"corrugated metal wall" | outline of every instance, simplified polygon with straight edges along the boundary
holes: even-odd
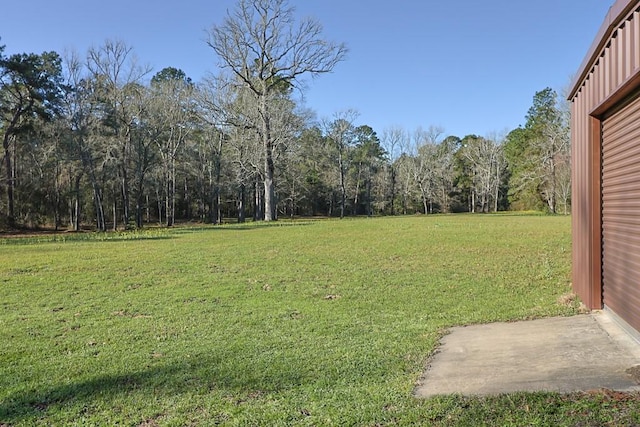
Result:
[[[618,0],[611,8],[595,40],[580,69],[569,97],[572,102],[572,182],[573,288],[589,308],[597,309],[602,308],[602,228],[601,195],[601,165],[602,117],[640,85],[640,0]]]
[[[610,116],[608,113],[603,122],[602,188],[602,228],[603,304],[617,314],[636,330],[640,330],[640,289],[639,285],[640,271],[640,97],[635,96],[632,101]]]

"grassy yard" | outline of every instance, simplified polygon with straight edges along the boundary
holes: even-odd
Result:
[[[412,397],[412,390],[444,330],[453,325],[575,314],[576,305],[560,303],[558,298],[570,292],[570,219],[566,217],[501,215],[463,215],[323,221],[304,221],[147,231],[127,234],[65,235],[0,240],[0,426],[45,425],[127,425],[131,426],[234,425],[369,426],[422,425],[640,425],[639,396],[605,392],[564,396],[548,393],[520,394],[483,398],[447,396],[422,401]]]

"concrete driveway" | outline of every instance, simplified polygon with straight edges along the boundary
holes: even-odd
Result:
[[[415,391],[416,397],[427,397],[444,394],[486,395],[524,391],[550,391],[563,393],[604,388],[621,391],[640,391],[640,344],[628,334],[604,311],[593,314],[508,323],[497,323],[454,328],[442,339],[440,347],[430,361],[424,375]]]

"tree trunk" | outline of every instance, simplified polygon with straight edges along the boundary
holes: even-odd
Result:
[[[222,224],[223,220],[222,208],[221,197],[221,193],[219,187],[216,193],[215,204],[216,208],[216,223],[218,224]]]
[[[33,99],[29,101],[27,108],[19,109],[14,113],[8,126],[4,129],[3,144],[5,155],[5,164],[7,171],[7,202],[8,206],[7,217],[7,222],[10,228],[15,226],[15,208],[14,204],[15,184],[15,164],[12,164],[11,154],[11,142],[13,142],[14,149],[13,151],[15,155],[15,136],[14,132],[22,115],[26,112],[31,110],[35,101]]]
[[[183,199],[185,204],[185,210],[184,215],[187,220],[191,220],[192,219],[191,206],[191,201],[189,192],[188,187],[188,181],[186,177],[184,179],[184,195]]]
[[[295,180],[292,185],[291,195],[290,216],[291,219],[294,219],[296,206],[295,208],[296,201],[295,195],[296,193],[295,182]]]
[[[549,204],[551,212],[556,215],[556,194],[557,190],[556,173],[556,165],[555,160],[551,159],[552,163],[551,180],[552,181]]]
[[[423,209],[423,211],[425,215],[428,214],[428,206],[427,199],[425,195],[424,191],[421,191],[422,195]]]
[[[342,152],[340,150],[339,157],[340,179],[341,200],[340,205],[340,219],[344,218],[345,212],[346,197],[345,174],[343,162]]]
[[[257,176],[254,185],[254,221],[259,221],[264,219],[263,202],[263,196],[262,192],[260,188],[260,182]]]
[[[246,191],[246,187],[244,183],[243,182],[240,186],[239,193],[239,199],[238,206],[237,219],[238,223],[244,223],[245,221],[245,211]]]
[[[117,222],[118,224],[117,217],[117,196],[116,198],[114,194],[113,201],[112,209],[113,211],[113,231],[117,231]],[[126,229],[126,224],[125,227]]]
[[[159,224],[163,224],[163,201],[160,192],[156,187],[157,212],[158,210],[158,222]],[[164,202],[166,202],[165,198]]]
[[[215,175],[215,183],[216,205],[216,221],[218,224],[222,224],[222,219],[221,192],[221,182],[222,168],[221,161],[222,151],[224,139],[224,134],[221,132],[219,132],[219,136],[217,148],[217,152],[214,159]],[[242,187],[243,198],[245,197],[245,193],[244,184],[242,184],[243,188]],[[244,221],[244,206],[243,207],[243,223]],[[244,199],[242,204],[244,205]]]
[[[77,232],[80,231],[80,213],[81,215],[80,208],[81,204],[80,202],[81,198],[81,194],[80,183],[81,177],[79,173],[76,177],[74,185],[75,200],[73,214],[73,231]]]
[[[206,190],[208,200],[207,204],[209,208],[208,215],[208,219],[211,224],[216,224],[217,220],[216,215],[217,211],[217,207],[215,206],[217,198],[216,193],[217,189],[214,183],[212,168],[208,168],[209,171],[208,176],[208,186]]]
[[[96,226],[99,231],[106,231],[106,223],[103,202],[101,195],[101,190],[96,185],[94,188],[94,201],[96,208]]]
[[[267,103],[267,94],[263,93],[260,97],[260,115],[262,122],[261,134],[264,154],[264,221],[272,221],[276,219],[275,186],[274,182],[275,168],[273,158],[273,142],[271,137],[270,118]]]
[[[500,173],[501,167],[500,162],[499,160],[496,164],[496,174],[495,179],[496,177],[495,190],[495,199],[494,212],[498,212],[499,205],[500,185]]]
[[[359,195],[360,189],[361,167],[361,163],[358,167],[358,171],[356,179],[356,185],[354,199],[354,203],[352,215],[356,216],[358,212]]]
[[[391,190],[390,213],[393,217],[395,214],[394,207],[395,199],[396,193],[395,195],[396,187],[396,172],[394,167],[392,165],[391,170]]]
[[[139,228],[143,228],[143,209],[141,197],[138,197],[136,201],[136,227]]]
[[[216,186],[214,186],[211,192],[210,199],[210,206],[209,219],[212,224],[217,224],[220,222],[220,218],[219,214],[220,210],[219,201],[219,188]]]
[[[274,166],[271,148],[267,148],[267,156],[265,160],[265,168],[264,191],[264,221],[272,221],[276,219],[275,208],[276,210],[274,184]]]
[[[167,172],[168,173],[167,182],[166,195],[167,193],[165,211],[166,217],[166,226],[170,227],[174,225],[175,217],[175,165],[173,159],[172,159]]]
[[[329,200],[328,215],[328,217],[332,217],[333,213],[334,205],[334,193],[333,191]]]
[[[476,213],[476,208],[475,210],[476,204],[475,195],[475,191],[471,190],[471,199],[470,204],[471,202],[470,211],[472,213]]]
[[[122,181],[122,186],[121,188],[122,192],[123,218],[123,223],[125,230],[128,226],[129,220],[129,211],[128,206],[129,202],[128,187],[128,179],[123,176]],[[114,206],[116,205],[116,201],[114,199]],[[122,172],[126,175],[126,170]],[[114,222],[115,224],[115,217]]]
[[[214,162],[214,182],[212,199],[213,203],[213,211],[212,222],[215,224],[220,224],[222,219],[221,211],[220,196],[221,166],[219,157]]]
[[[144,174],[139,181],[137,191],[136,198],[136,206],[135,219],[137,228],[143,228],[143,214],[144,204],[143,200],[144,186],[143,181],[144,183]]]
[[[61,225],[61,221],[60,204],[61,199],[60,180],[59,181],[60,171],[58,157],[58,149],[57,145],[58,141],[56,139],[56,149],[55,172],[54,185],[55,189],[54,212],[54,223],[55,231],[58,231]]]
[[[14,196],[14,191],[15,183],[11,158],[10,141],[10,134],[7,129],[3,138],[3,144],[5,159],[5,164],[7,175],[7,202],[8,206],[7,217],[7,222],[10,227],[15,227]]]
[[[146,202],[145,206],[146,214],[146,223],[149,224],[150,222],[150,209],[149,200],[149,196],[150,195],[146,194]]]
[[[121,181],[122,200],[123,218],[123,224],[125,229],[127,229],[129,225],[130,213],[129,209],[130,209],[129,179],[127,169],[128,153],[127,151],[130,144],[130,136],[129,139],[122,147]],[[115,205],[115,199],[114,202]]]
[[[442,197],[442,201],[441,212],[448,213],[449,211],[449,203],[447,194],[447,190],[443,185]]]
[[[219,213],[219,189],[213,187],[210,193],[209,202],[209,222],[212,224],[218,224],[219,220],[218,211]]]
[[[106,226],[102,195],[102,191],[96,177],[95,169],[93,160],[91,156],[84,147],[84,142],[81,136],[79,138],[78,145],[84,170],[87,173],[90,180],[94,196],[94,202],[96,218],[96,227],[98,231],[106,231]]]
[[[75,200],[72,200],[69,205],[68,207],[69,221],[69,226],[73,231],[74,227],[74,216],[75,204]]]
[[[372,209],[371,194],[371,189],[372,185],[371,184],[371,180],[370,175],[367,179],[366,184],[366,204],[367,216],[370,217],[373,215]]]
[[[408,206],[407,196],[406,192],[403,192],[402,197],[402,207],[403,215],[406,215],[407,213],[407,204]]]

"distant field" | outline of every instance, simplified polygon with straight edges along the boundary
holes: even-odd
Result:
[[[413,399],[412,392],[429,356],[447,326],[573,314],[577,305],[558,301],[570,291],[570,218],[557,216],[463,215],[345,220],[305,221],[161,230],[123,234],[73,234],[0,240],[0,425],[127,425],[131,426],[226,425],[561,425],[598,425],[639,421],[637,398],[614,399],[605,393],[565,397],[552,394],[522,394],[480,399],[451,396],[427,400]]]

